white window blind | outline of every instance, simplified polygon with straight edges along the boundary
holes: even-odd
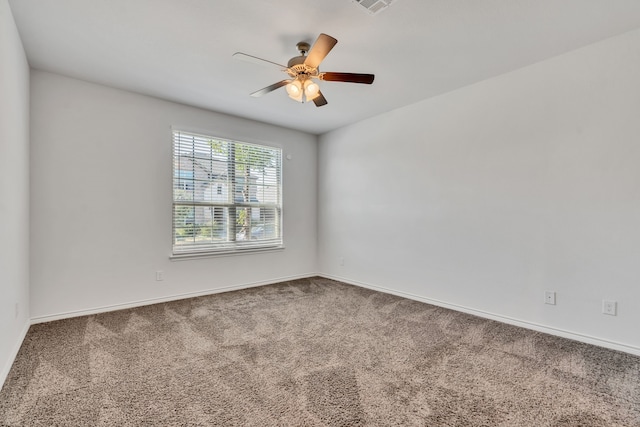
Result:
[[[282,245],[282,188],[281,181],[282,149],[178,131],[173,131],[173,255],[197,254],[277,247]]]

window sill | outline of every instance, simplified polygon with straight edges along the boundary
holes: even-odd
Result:
[[[206,258],[218,257],[233,256],[249,254],[255,254],[259,253],[281,251],[285,249],[284,245],[278,246],[264,248],[238,249],[225,251],[205,252],[196,252],[181,254],[175,254],[168,257],[172,261],[179,261]]]

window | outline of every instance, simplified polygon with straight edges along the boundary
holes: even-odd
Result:
[[[173,255],[223,252],[278,247],[282,245],[282,200],[281,177],[282,149],[178,131],[173,131]]]

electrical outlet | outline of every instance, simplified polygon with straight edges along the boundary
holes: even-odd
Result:
[[[556,292],[552,291],[545,291],[544,296],[545,300],[545,304],[554,305],[556,305]]]
[[[615,316],[617,315],[617,301],[603,300],[602,303],[602,313],[605,314]]]
[[[163,281],[164,278],[163,271],[156,271],[156,281]]]
[[[339,260],[340,266],[344,266],[345,261],[344,258],[345,257],[341,257]]]
[[[19,303],[16,302],[15,305],[15,312],[14,314],[16,320],[19,316]]]

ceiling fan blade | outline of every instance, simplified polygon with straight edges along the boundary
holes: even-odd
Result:
[[[249,62],[261,65],[272,66],[277,66],[281,70],[286,70],[287,68],[286,66],[270,61],[240,52],[233,53],[233,58],[247,62]]]
[[[317,97],[313,99],[313,101],[317,108],[327,104],[328,103],[324,96],[321,92],[319,92]]]
[[[337,39],[323,33],[319,35],[319,36],[311,48],[305,61],[304,64],[312,68],[317,68],[322,61],[327,55],[335,45],[337,43]]]
[[[260,97],[277,89],[286,85],[292,81],[290,80],[284,80],[279,82],[278,82],[264,88],[252,93],[251,94],[252,97]]]
[[[374,80],[375,76],[372,74],[346,73],[338,72],[324,72],[319,75],[321,80],[330,81],[347,82],[351,83],[372,84]]]

